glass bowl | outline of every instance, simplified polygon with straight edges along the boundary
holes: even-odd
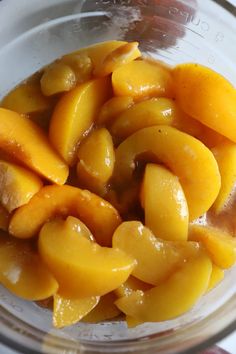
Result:
[[[114,39],[140,40],[142,51],[156,59],[162,60],[171,65],[183,62],[197,62],[211,67],[221,73],[236,86],[236,51],[234,45],[236,29],[236,9],[225,1],[199,0],[136,0],[68,1],[60,1],[60,5],[56,6],[56,2],[52,0],[53,6],[49,5],[27,18],[21,18],[24,24],[9,42],[2,45],[0,51],[0,99],[15,85],[43,66],[64,54],[94,43]],[[147,323],[128,330],[123,321],[113,321],[96,324],[79,324],[60,330],[53,329],[51,323],[51,312],[32,303],[24,301],[15,297],[4,288],[0,287],[0,319],[1,327],[0,340],[10,347],[25,353],[79,353],[83,354],[102,353],[134,353],[139,354],[170,353],[194,353],[208,347],[236,329],[236,267],[226,272],[224,281],[203,297],[193,309],[179,318],[161,323]],[[4,37],[4,32],[0,36]]]

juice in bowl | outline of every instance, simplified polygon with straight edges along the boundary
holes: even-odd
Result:
[[[222,69],[222,56],[215,47],[210,51],[216,62],[210,64],[208,53],[215,30],[204,36],[204,54],[194,57],[194,51],[186,48],[203,40],[202,32],[193,33],[199,12],[201,24],[209,14],[197,4],[189,12],[188,22],[183,24],[183,9],[161,4],[169,38],[174,37],[172,23],[175,17],[179,34],[167,44],[160,39],[161,29],[157,20],[152,22],[154,37],[146,25],[146,32],[142,32],[139,26],[145,11],[145,19],[149,17],[150,7],[131,4],[95,9],[100,12],[84,13],[50,22],[23,35],[0,51],[0,58],[11,65],[15,59],[12,53],[18,53],[22,71],[14,69],[12,77],[3,74],[4,89],[0,111],[2,124],[1,153],[3,226],[11,235],[3,234],[1,239],[2,283],[10,292],[2,288],[3,335],[21,345],[22,338],[15,336],[20,328],[27,340],[26,347],[46,352],[68,349],[89,352],[163,352],[173,351],[178,352],[211,344],[215,340],[214,336],[234,321],[233,307],[235,246],[233,218],[234,208],[232,191],[234,183],[234,96],[232,64]],[[127,20],[120,21],[125,12],[131,11],[137,22],[132,28],[127,27]],[[24,49],[39,53],[39,42],[43,49],[37,64]],[[14,89],[14,84],[36,71],[35,75]],[[50,51],[44,44],[54,38],[55,51]],[[65,42],[63,46],[56,42],[58,32]],[[221,8],[212,3],[209,9],[211,13]],[[229,39],[232,34],[227,27],[223,34]],[[14,322],[14,335],[8,330]],[[189,32],[194,34],[194,42],[190,41]],[[225,41],[217,41],[219,47],[225,45]],[[30,67],[23,61],[29,56]],[[160,11],[160,7],[153,3],[155,11]],[[69,33],[75,41],[68,41]],[[40,306],[29,300],[40,301]],[[207,26],[201,25],[201,32]]]

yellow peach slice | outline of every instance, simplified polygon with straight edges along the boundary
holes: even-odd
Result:
[[[114,291],[115,295],[119,298],[126,296],[127,296],[133,292],[133,291],[140,290],[145,291],[151,289],[152,286],[151,285],[140,280],[131,275],[127,280],[126,282],[125,282],[118,288]]]
[[[200,242],[204,245],[212,260],[218,267],[225,269],[232,267],[236,261],[236,239],[227,233],[221,230],[209,226],[192,225],[189,230],[189,240],[194,241]]]
[[[85,190],[66,185],[64,186],[46,186],[39,191],[29,202],[29,203],[17,209],[11,219],[9,227],[9,232],[14,236],[20,238],[28,238],[36,236],[45,222],[58,216],[67,216],[69,215],[77,217],[90,229],[97,242],[102,245],[110,246],[113,233],[121,221],[119,214],[110,204],[101,198]]]
[[[94,122],[101,107],[110,96],[111,92],[110,79],[106,77],[107,78],[96,79],[80,85],[76,87],[62,97],[57,104],[55,108],[51,119],[49,131],[49,137],[53,145],[67,163],[71,165],[75,162],[78,145],[86,132],[90,129]]]
[[[85,298],[73,299],[66,298],[57,293],[53,298],[53,324],[55,328],[60,328],[72,325],[78,322],[90,312],[98,303],[100,298],[97,296],[93,296]]]
[[[152,62],[145,60],[137,60],[122,66],[114,71],[112,75],[112,81],[114,92],[116,96],[131,96],[137,99],[144,97],[151,97],[155,96],[164,97],[173,97],[173,83],[171,74],[168,70],[157,63]]]
[[[31,169],[53,182],[59,184],[64,184],[68,176],[68,167],[52,148],[44,132],[33,122],[12,111],[0,108],[0,119],[1,123],[0,140],[0,147],[10,155]]]
[[[91,58],[85,53],[82,53],[78,54],[72,54],[61,58],[60,63],[63,63],[69,66],[73,71],[75,75],[77,85],[90,80],[92,77],[93,66]]]
[[[77,172],[78,180],[80,184],[83,188],[87,188],[95,193],[101,194],[105,189],[107,183],[111,177],[113,172],[115,161],[115,155],[114,151],[112,138],[108,130],[104,128],[99,129],[94,131],[83,141],[78,150],[78,155],[79,161],[77,167]]]
[[[10,215],[4,207],[0,204],[0,230],[8,231],[8,228],[10,219]]]
[[[76,84],[76,77],[74,72],[68,65],[58,62],[60,63],[54,63],[47,68],[45,70],[44,75],[43,73],[40,83],[41,81],[41,89],[43,93],[45,96],[49,96],[71,90]]]
[[[137,42],[130,42],[132,43],[127,43],[117,48],[110,53],[106,56],[101,64],[96,66],[95,70],[94,70],[93,74],[98,77],[102,77],[111,74],[115,70],[121,66],[127,64],[140,57],[142,55],[141,54],[138,48],[139,43]]]
[[[156,285],[166,279],[180,266],[184,264],[187,260],[195,255],[199,250],[199,244],[195,242],[176,242],[166,241],[156,238],[152,232],[148,228],[143,226],[139,221],[123,222],[116,230],[113,236],[113,247],[119,248],[132,257],[138,262],[132,273],[132,275],[146,283]]]
[[[232,84],[222,76],[210,69],[201,65],[191,63],[189,64],[181,64],[174,68],[173,72],[173,76],[176,88],[176,93],[177,101],[182,109],[188,114],[214,130],[224,136],[235,142],[236,142],[236,91]]]
[[[220,175],[216,161],[211,151],[199,141],[193,137],[185,133],[181,132],[170,126],[156,126],[142,129],[129,137],[116,149],[116,161],[114,174],[118,183],[126,183],[131,179],[135,166],[135,160],[141,155],[147,155],[166,165],[179,179],[185,194],[188,203],[190,220],[197,218],[206,212],[214,202],[220,190]]]
[[[115,302],[119,309],[128,315],[140,321],[147,322],[156,322],[169,320],[181,315],[192,308],[195,304],[206,291],[212,271],[212,264],[209,258],[205,255],[203,251],[199,250],[199,255],[190,260],[181,268],[176,271],[173,275],[160,285],[145,292],[139,291],[134,292],[130,295],[119,299]]]
[[[52,221],[44,225],[40,232],[38,244],[39,252],[43,260],[57,280],[59,284],[61,294],[66,297],[73,298],[95,296],[101,296],[115,289],[127,280],[135,265],[135,261],[121,250],[110,248],[102,247],[84,237],[78,237],[77,232],[67,232],[66,234],[57,221]]]
[[[116,117],[124,111],[131,107],[134,103],[133,98],[128,96],[123,96],[119,97],[113,97],[104,104],[101,109],[97,119],[96,123],[100,125],[104,124],[108,124],[113,121]]]
[[[214,264],[212,264],[212,271],[209,282],[207,290],[207,292],[211,290],[216,287],[216,285],[220,283],[220,282],[224,277],[224,271],[219,267]]]
[[[213,209],[216,213],[220,213],[226,205],[234,186],[236,182],[236,144],[229,142],[221,144],[212,149],[212,151],[218,164],[221,176],[221,188],[218,196],[216,200],[213,205]]]
[[[157,237],[167,240],[174,241],[182,241],[187,240],[188,234],[188,229],[189,215],[187,202],[182,188],[178,178],[163,166],[154,164],[147,164],[145,170],[142,188],[143,188],[143,207],[145,211],[145,225],[150,228]]]
[[[83,318],[83,322],[94,323],[98,323],[103,321],[110,320],[116,317],[120,314],[120,311],[114,303],[115,302],[117,298],[114,294],[115,293],[108,293],[100,298],[100,300],[96,307],[86,316]]]
[[[0,201],[5,208],[10,213],[15,209],[27,203],[32,197],[35,194],[40,190],[43,184],[39,177],[27,169],[12,163],[6,162],[0,159]]]
[[[33,301],[45,299],[53,295],[58,290],[58,283],[43,263],[38,255],[32,249],[29,243],[21,241],[6,236],[4,237],[1,233],[0,252],[0,282],[9,290],[14,294],[24,299]]]
[[[27,82],[18,86],[9,93],[3,100],[1,104],[1,107],[20,113],[26,114],[30,113],[41,112],[48,110],[52,104],[50,100],[42,94],[39,83],[31,82]]]

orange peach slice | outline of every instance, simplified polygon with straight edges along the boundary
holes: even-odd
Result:
[[[101,107],[111,94],[110,79],[106,77],[107,78],[96,79],[80,85],[76,87],[62,97],[57,104],[55,108],[51,119],[49,131],[49,136],[52,143],[55,148],[69,165],[73,164],[75,162],[78,145],[86,132],[90,129],[94,122]]]
[[[98,323],[106,320],[110,320],[118,316],[121,312],[114,303],[115,302],[117,298],[114,294],[115,293],[108,293],[100,298],[100,300],[96,307],[86,316],[83,318],[83,322],[94,323]]]
[[[113,121],[116,117],[124,111],[131,107],[134,103],[133,98],[128,96],[123,96],[119,97],[114,97],[109,100],[103,105],[101,109],[98,117],[96,121],[96,123],[100,125],[104,124],[108,124]]]
[[[59,284],[61,294],[66,297],[73,298],[95,296],[101,296],[115,289],[127,280],[135,265],[135,261],[121,250],[110,248],[102,247],[84,237],[78,237],[77,232],[64,232],[57,220],[44,224],[40,232],[38,244],[39,252],[43,260],[57,280]]]
[[[221,268],[226,269],[231,267],[235,264],[236,260],[236,239],[227,233],[221,230],[209,226],[191,225],[189,232],[189,240],[194,241],[201,242],[205,247],[211,258],[214,264]]]
[[[169,320],[181,315],[192,308],[195,304],[206,291],[212,271],[212,264],[209,258],[205,255],[203,251],[199,250],[199,255],[188,261],[183,267],[179,269],[170,277],[164,282],[158,286],[151,289],[145,292],[139,291],[133,292],[131,295],[118,299],[115,303],[121,311],[123,311],[126,315],[131,316],[139,321],[148,322],[156,322]]]
[[[20,166],[7,162],[0,160],[0,200],[2,204],[6,209],[10,213],[15,209],[27,203],[32,197],[35,194],[40,190],[43,184],[39,177],[30,171]]]
[[[214,130],[224,136],[235,142],[236,142],[236,91],[232,84],[219,74],[208,68],[198,64],[188,63],[190,64],[181,64],[174,68],[173,72],[173,76],[176,88],[176,93],[177,101],[182,109],[188,114]]]
[[[179,267],[196,254],[199,250],[199,244],[195,242],[176,242],[166,241],[156,238],[152,232],[148,228],[143,226],[141,222],[135,221],[122,223],[116,230],[113,236],[113,247],[119,248],[132,257],[138,262],[132,273],[132,275],[146,283],[157,285],[161,282],[166,279]]]
[[[144,97],[151,97],[155,96],[164,97],[173,97],[173,84],[172,77],[170,73],[167,69],[156,63],[144,60],[137,60],[122,66],[114,71],[112,75],[112,81],[114,92],[116,96],[131,96],[137,99]]]
[[[181,132],[170,126],[156,126],[142,129],[129,137],[117,148],[116,153],[115,177],[118,183],[126,183],[131,180],[133,172],[135,168],[135,160],[141,155],[145,155],[149,156],[166,165],[179,179],[185,194],[188,203],[190,220],[197,218],[206,212],[214,202],[219,192],[221,181],[217,163],[211,151],[198,140],[188,134]]]
[[[218,196],[213,206],[213,208],[216,213],[220,213],[226,205],[234,186],[236,182],[236,144],[229,142],[221,144],[212,149],[214,155],[218,164],[221,176],[221,188]]]
[[[9,232],[14,236],[20,238],[28,238],[36,236],[45,222],[58,216],[62,216],[64,217],[69,215],[77,217],[90,229],[96,240],[100,244],[110,246],[113,233],[121,221],[119,214],[110,204],[101,198],[85,190],[66,185],[64,186],[46,186],[39,191],[29,202],[29,203],[17,209],[11,219],[9,227]]]
[[[150,228],[157,237],[167,240],[174,241],[182,241],[187,240],[188,234],[188,229],[189,215],[187,202],[182,188],[178,178],[163,166],[154,164],[147,164],[145,171],[142,188],[143,194],[143,207],[145,211],[145,225]]]
[[[53,306],[53,324],[55,328],[60,328],[72,325],[78,322],[90,312],[98,303],[100,298],[97,296],[93,296],[86,298],[72,299],[66,298],[57,293],[54,295]]]
[[[34,123],[28,119],[12,111],[0,108],[0,119],[1,123],[0,140],[0,147],[10,155],[34,171],[51,181],[58,184],[64,184],[68,176],[68,167],[52,148],[44,132]]]
[[[45,299],[55,294],[58,288],[58,283],[45,266],[38,255],[32,249],[29,243],[1,235],[0,240],[0,282],[9,290],[14,294],[24,299],[33,301]]]

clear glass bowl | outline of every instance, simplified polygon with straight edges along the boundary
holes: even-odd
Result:
[[[236,29],[235,8],[225,1],[197,0],[141,0],[111,1],[103,0],[101,1],[78,1],[75,7],[75,1],[60,1],[61,5],[48,8],[30,17],[30,30],[22,33],[0,49],[0,75],[1,79],[0,98],[16,84],[46,64],[66,53],[97,42],[114,39],[140,40],[143,52],[172,65],[182,62],[198,62],[211,67],[224,75],[236,85],[236,51],[234,46]],[[224,281],[204,297],[191,311],[176,319],[162,323],[147,323],[128,330],[123,321],[106,322],[95,325],[82,323],[62,330],[52,329],[50,312],[32,303],[18,299],[3,288],[0,288],[0,319],[1,327],[0,340],[9,346],[25,353],[119,353],[151,354],[156,353],[193,353],[211,345],[236,329],[236,268],[227,271]]]

